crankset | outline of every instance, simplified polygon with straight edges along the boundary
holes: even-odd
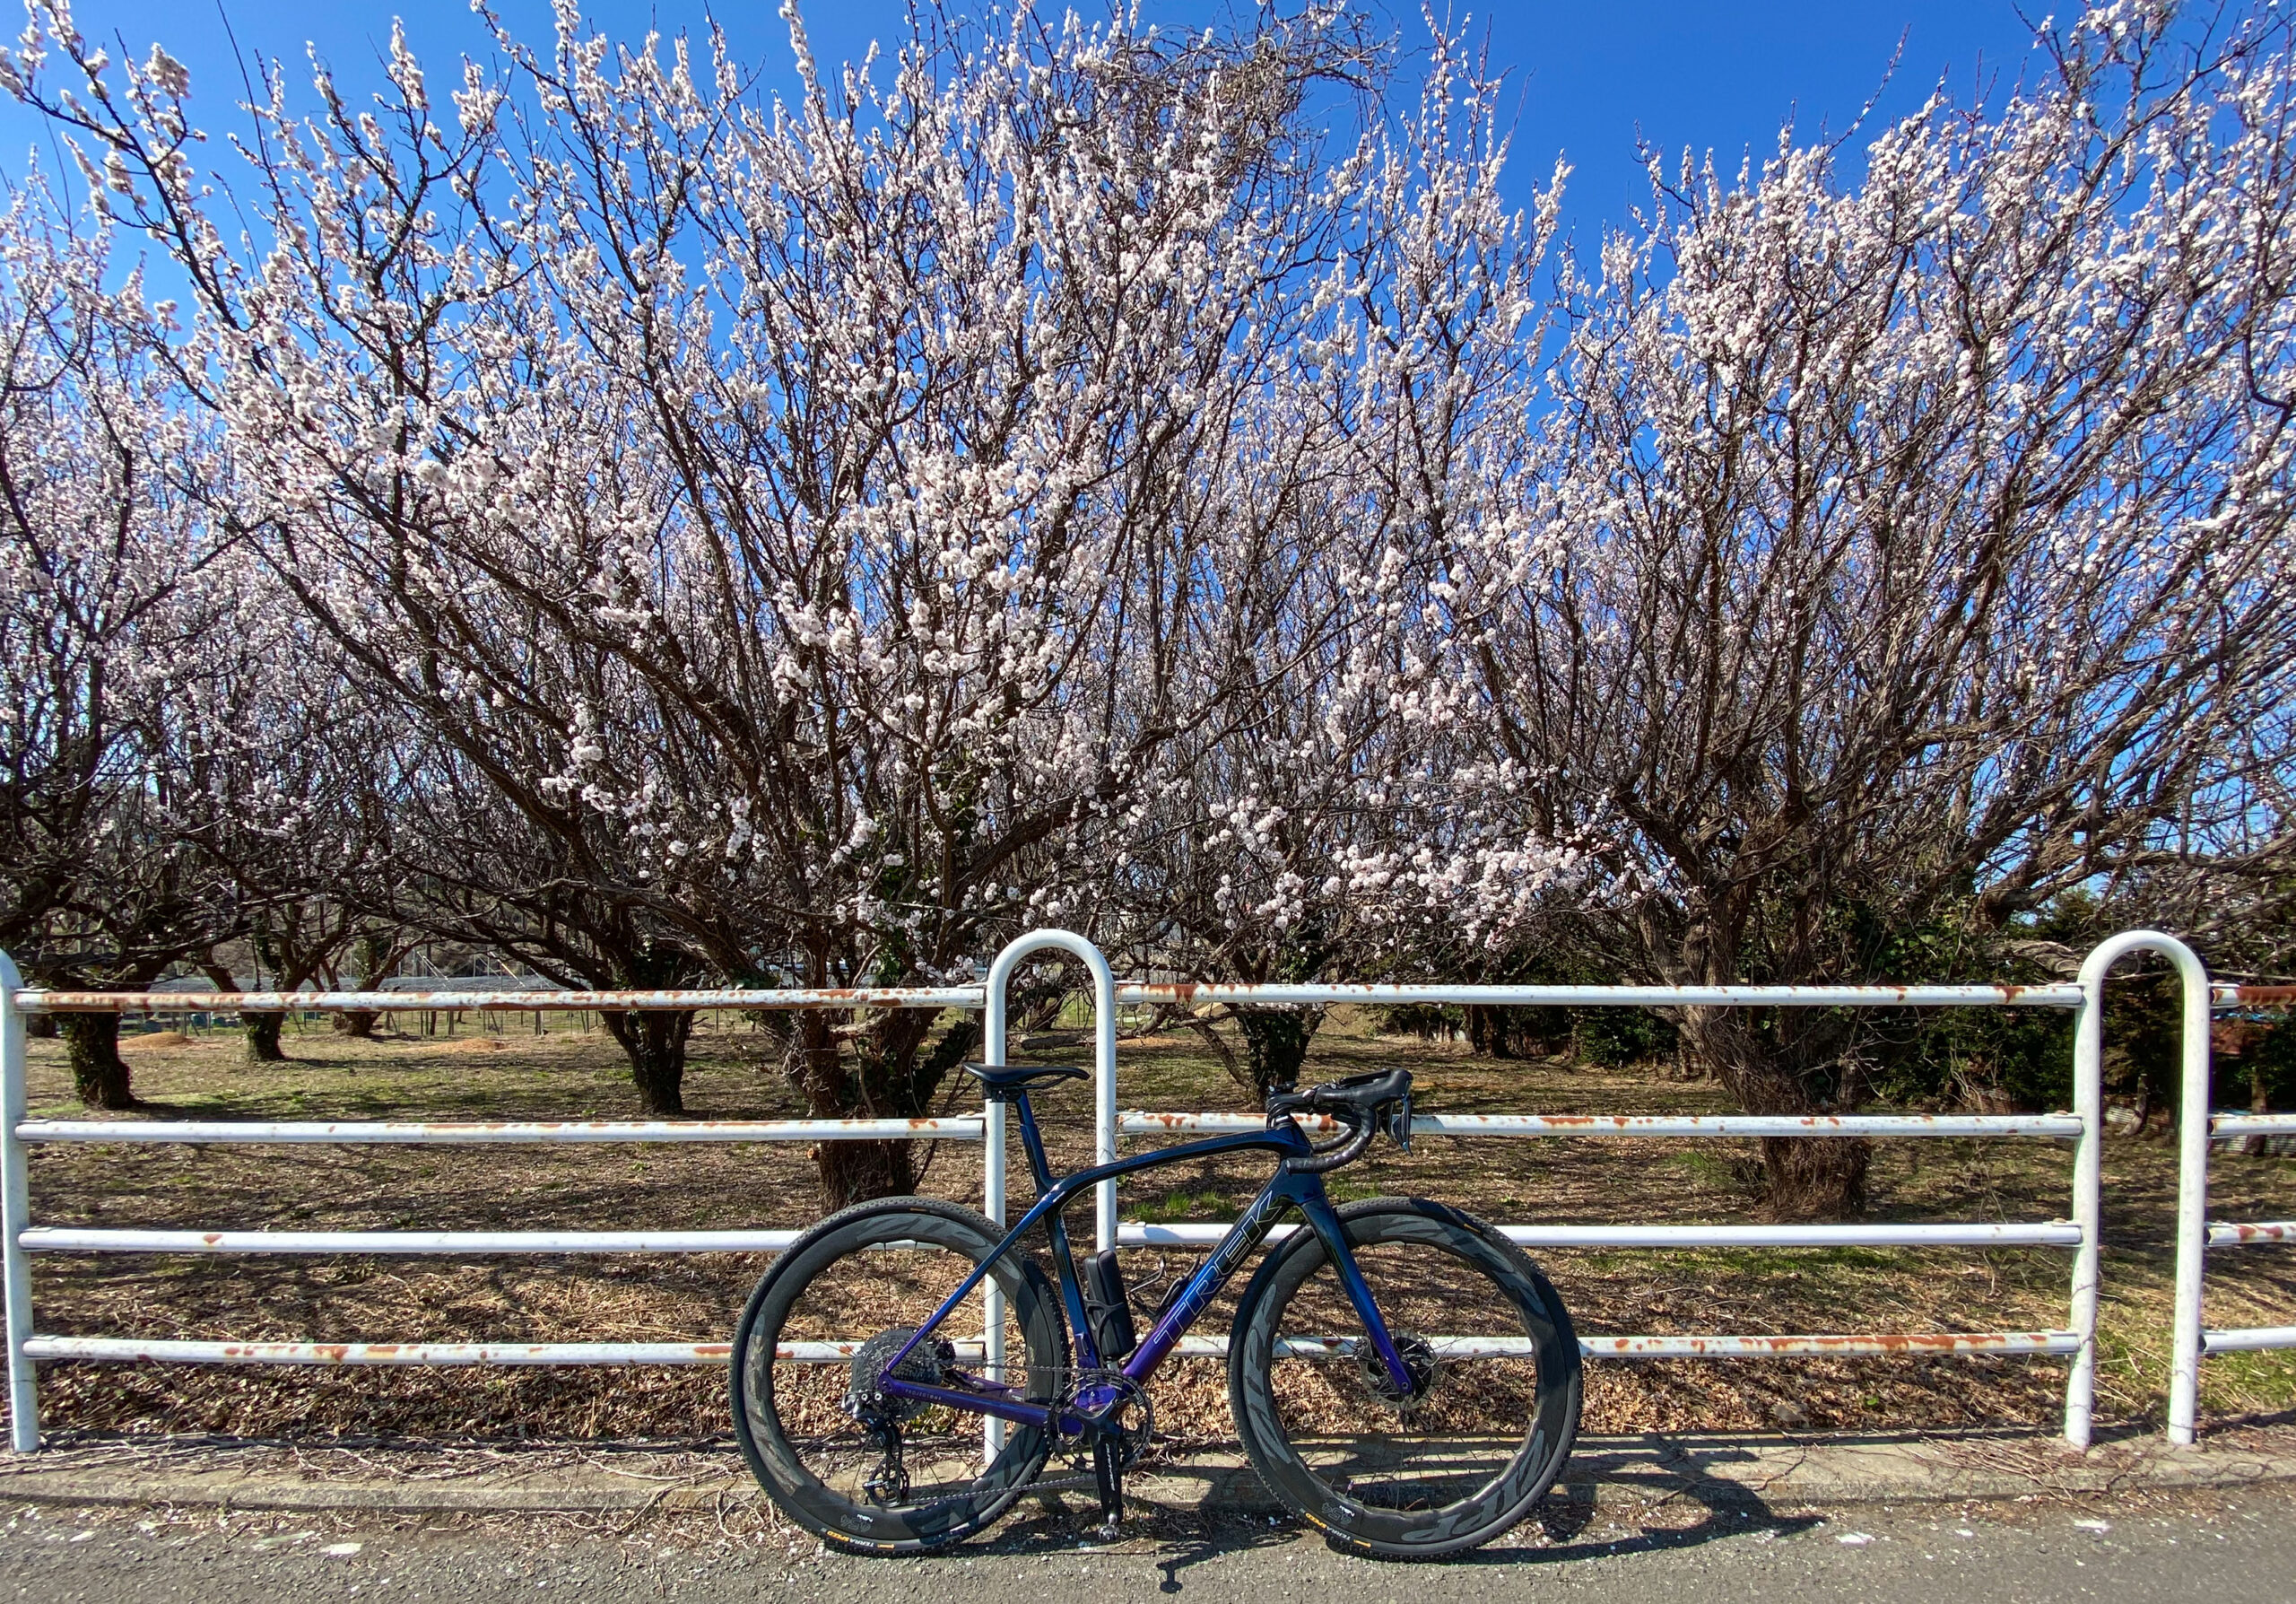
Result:
[[[1090,1369],[1074,1372],[1058,1397],[1054,1419],[1081,1419],[1083,1429],[1066,1441],[1079,1454],[1077,1470],[1083,1471],[1083,1457],[1089,1455],[1091,1482],[1102,1508],[1101,1538],[1111,1540],[1117,1534],[1123,1512],[1123,1472],[1144,1453],[1152,1437],[1152,1406],[1141,1384],[1118,1370]]]

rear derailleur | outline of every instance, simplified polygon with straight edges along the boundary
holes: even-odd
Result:
[[[914,1337],[913,1328],[896,1328],[878,1334],[857,1350],[849,1368],[848,1390],[842,1401],[842,1411],[857,1423],[881,1450],[881,1459],[862,1485],[865,1495],[881,1508],[906,1504],[911,1487],[903,1460],[902,1425],[932,1407],[927,1403],[887,1396],[882,1386],[887,1376],[926,1386],[943,1383],[954,1350],[946,1341],[920,1344],[890,1371],[885,1366]]]
[[[901,1431],[898,1422],[885,1422],[873,1428],[873,1434],[882,1451],[882,1458],[863,1484],[863,1490],[871,1502],[883,1509],[907,1504],[910,1483],[903,1463]]]

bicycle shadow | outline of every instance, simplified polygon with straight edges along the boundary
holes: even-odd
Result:
[[[1442,1563],[1457,1565],[1530,1567],[1695,1547],[1728,1538],[1763,1542],[1797,1534],[1824,1522],[1820,1514],[1780,1512],[1744,1486],[1685,1477],[1662,1489],[1640,1485],[1622,1499],[1596,1501],[1594,1484],[1578,1479],[1550,1495],[1523,1526],[1491,1546]],[[1172,1595],[1186,1591],[1185,1572],[1237,1554],[1312,1540],[1313,1534],[1290,1515],[1208,1503],[1195,1506],[1134,1505],[1115,1551],[1146,1559],[1161,1573],[1157,1591]],[[1033,1509],[1008,1518],[990,1545],[992,1551],[1018,1554],[1101,1547],[1090,1536],[1099,1519],[1096,1504],[1056,1494],[1035,1500]],[[1589,1537],[1597,1521],[1631,1529],[1617,1536]],[[1697,1519],[1676,1524],[1667,1516],[1698,1510]]]
[[[1578,1541],[1604,1507],[1593,1503],[1559,1504],[1551,1498],[1534,1518],[1547,1540],[1540,1546],[1523,1547],[1498,1545],[1459,1557],[1460,1564],[1537,1565],[1694,1547],[1726,1538],[1772,1539],[1796,1534],[1823,1523],[1823,1517],[1813,1513],[1782,1514],[1758,1496],[1742,1490],[1696,1486],[1684,1488],[1679,1497],[1703,1508],[1703,1519],[1686,1526],[1653,1525],[1646,1519],[1635,1534],[1620,1539]]]

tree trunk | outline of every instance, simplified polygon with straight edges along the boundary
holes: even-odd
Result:
[[[1213,1051],[1229,1077],[1241,1089],[1250,1093],[1254,1088],[1234,1050],[1209,1020],[1188,1015],[1182,1020]]]
[[[1771,1217],[1783,1220],[1851,1218],[1864,1213],[1871,1146],[1864,1138],[1765,1138],[1761,1139],[1764,1180],[1762,1202]],[[1760,1036],[1742,1011],[1713,1008],[1685,1008],[1681,1029],[1705,1066],[1749,1114],[1803,1116],[1821,1111],[1804,1081],[1779,1061],[1778,1052]]]
[[[834,1141],[817,1144],[813,1150],[825,1215],[855,1203],[914,1193],[918,1184],[915,1159],[916,1142],[904,1139],[886,1141]]]
[[[1234,1013],[1245,1046],[1245,1067],[1254,1094],[1264,1105],[1270,1092],[1293,1089],[1311,1041],[1324,1016],[1321,1008],[1239,1007]]]
[[[2262,1054],[2254,1043],[2244,1055],[2249,1073],[2250,1089],[2250,1112],[2260,1115],[2270,1112],[2270,1078],[2261,1059]],[[2246,1155],[2261,1156],[2266,1152],[2266,1138],[2260,1133],[2244,1138],[2239,1150]]]
[[[809,1047],[813,1074],[806,1082],[809,1103],[818,1117],[919,1117],[927,1111],[937,1084],[978,1040],[978,1026],[961,1025],[920,1065],[917,1055],[934,1022],[932,1014],[913,1010],[877,1012],[855,1039],[850,1071],[840,1060],[833,1034],[826,1038],[826,1061],[821,1042]],[[813,1150],[824,1207],[830,1213],[853,1203],[913,1193],[919,1183],[915,1143],[905,1140],[822,1143]]]
[[[63,1016],[62,1033],[67,1043],[67,1053],[75,1091],[85,1106],[107,1110],[130,1110],[139,1105],[131,1090],[130,1071],[117,1052],[119,1016],[112,1013],[72,1013]]]
[[[649,1114],[677,1115],[684,1113],[682,1086],[687,1044],[696,1017],[692,1010],[607,1011],[601,1016],[630,1060],[632,1081],[639,1094],[641,1110]]]
[[[1510,1037],[1510,1021],[1508,1008],[1485,1005],[1469,1005],[1466,1009],[1469,1039],[1474,1054],[1509,1060],[1515,1056]]]
[[[355,1039],[366,1040],[373,1038],[378,1016],[375,1011],[355,1010],[338,1014],[333,1016],[332,1029]]]
[[[247,1060],[252,1063],[272,1063],[287,1061],[281,1045],[281,1036],[285,1016],[283,1013],[275,1011],[243,1011],[240,1016],[245,1033],[245,1052]]]

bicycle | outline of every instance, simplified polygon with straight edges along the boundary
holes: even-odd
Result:
[[[965,1066],[988,1099],[1013,1106],[1039,1199],[1010,1230],[956,1204],[910,1196],[859,1204],[826,1218],[783,1252],[750,1297],[731,1348],[734,1423],[746,1462],[779,1510],[835,1549],[878,1556],[935,1551],[987,1529],[1029,1491],[1091,1486],[1110,1535],[1123,1512],[1123,1478],[1153,1433],[1147,1382],[1285,1212],[1305,1220],[1266,1254],[1237,1303],[1227,1350],[1229,1406],[1248,1459],[1274,1497],[1343,1550],[1387,1558],[1439,1558],[1487,1544],[1526,1517],[1558,1477],[1574,1441],[1581,1399],[1580,1350],[1567,1310],[1539,1268],[1494,1228],[1436,1201],[1386,1197],[1335,1207],[1322,1177],[1361,1156],[1382,1130],[1409,1151],[1411,1074],[1394,1069],[1269,1097],[1267,1129],[1190,1141],[1053,1179],[1029,1095],[1031,1086],[1085,1076],[1081,1068]],[[1200,1267],[1174,1282],[1141,1338],[1113,1248],[1076,1265],[1062,1211],[1100,1182],[1170,1164],[1257,1148],[1279,1155],[1274,1174]],[[1314,1142],[1292,1115],[1327,1115],[1342,1134]],[[1074,1455],[1074,1479],[1039,1480],[1054,1452]],[[1031,1243],[1049,1248],[1050,1276]],[[874,1330],[857,1345],[839,1333]]]

